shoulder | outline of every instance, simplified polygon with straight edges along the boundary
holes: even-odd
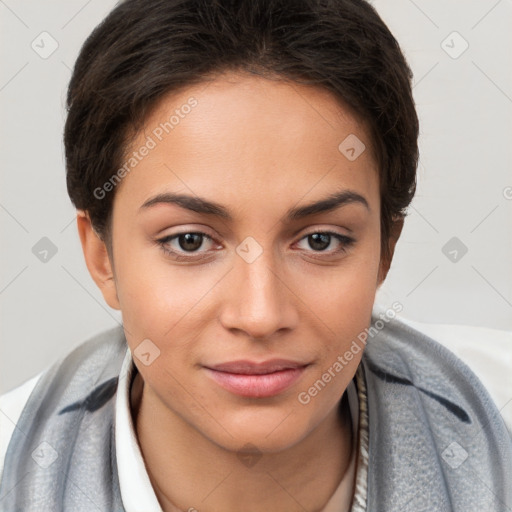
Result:
[[[54,395],[57,390],[50,384],[57,381],[63,390],[75,375],[82,373],[88,376],[92,367],[100,368],[109,358],[115,358],[125,354],[126,341],[121,325],[116,327],[104,330],[88,338],[67,355],[20,385],[0,396],[0,481],[2,476],[7,450],[23,411],[38,384],[44,386],[43,395]],[[70,408],[75,407],[80,400],[87,401],[88,407],[93,397],[95,403],[101,403],[111,396],[117,382],[108,381],[102,385],[94,387],[94,379],[83,379],[75,393],[77,399],[75,403],[71,403]],[[95,396],[87,395],[83,398],[82,393],[89,393]],[[91,382],[91,389],[85,384]]]
[[[491,397],[512,435],[512,381],[510,377],[510,369],[512,365],[512,331],[460,324],[447,324],[416,321],[395,313],[391,308],[384,310],[383,306],[376,304],[372,314],[372,326],[365,335],[371,354],[379,351],[377,344],[391,345],[397,352],[397,359],[413,359],[412,364],[417,369],[427,364],[432,365],[431,371],[441,373],[446,377],[446,367],[453,367],[463,381],[470,380],[476,388],[485,390]],[[417,359],[421,353],[421,361]]]
[[[375,375],[388,383],[408,384],[417,389],[421,388],[432,393],[438,391],[455,398],[471,408],[478,402],[492,415],[498,413],[495,401],[474,370],[479,369],[481,374],[491,385],[495,394],[499,394],[490,375],[492,371],[500,373],[503,378],[507,375],[504,364],[492,365],[489,360],[484,365],[476,360],[479,355],[485,358],[483,349],[473,353],[469,350],[470,344],[484,346],[489,352],[489,329],[471,328],[467,326],[451,326],[447,329],[441,325],[425,324],[405,320],[399,317],[383,319],[374,314],[366,342],[365,359],[369,370]],[[503,344],[504,338],[495,336],[495,345]],[[494,353],[495,364],[500,356]],[[463,358],[455,353],[463,351]],[[501,357],[503,362],[506,351]],[[502,379],[500,383],[504,388]]]
[[[373,492],[370,497],[370,509],[379,505],[381,510],[410,509],[431,509],[445,509],[457,503],[461,510],[469,503],[482,510],[490,510],[490,506],[497,498],[505,502],[512,500],[512,490],[507,484],[512,476],[512,443],[504,421],[488,391],[467,364],[439,342],[396,317],[385,319],[372,315],[372,323],[368,330],[363,362],[367,391],[370,467],[368,480]],[[489,482],[474,477],[472,467],[492,477]]]
[[[2,475],[5,456],[9,442],[16,427],[16,424],[27,401],[35,386],[43,374],[44,370],[15,388],[1,395],[0,396],[0,480]]]
[[[510,373],[512,366],[512,331],[458,324],[444,324],[420,322],[404,318],[403,321],[442,345],[451,351],[464,363],[468,366],[489,393],[500,413],[512,438],[512,379]]]

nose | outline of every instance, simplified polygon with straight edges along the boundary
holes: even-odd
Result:
[[[220,317],[221,322],[224,328],[234,331],[240,331],[249,337],[261,340],[267,340],[279,331],[293,330],[296,326],[299,316],[296,304],[297,298],[293,292],[293,283],[288,283],[290,276],[283,270],[282,265],[276,263],[270,250],[264,252],[254,261],[248,262],[237,255],[235,259],[234,267],[229,274],[229,281]]]

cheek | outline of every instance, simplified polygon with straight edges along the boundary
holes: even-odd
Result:
[[[181,384],[190,378],[190,368],[201,358],[199,341],[204,334],[208,319],[208,313],[204,310],[208,302],[207,292],[213,289],[218,277],[207,272],[199,273],[191,267],[169,265],[162,256],[154,259],[147,250],[146,259],[134,257],[122,263],[118,274],[119,288],[119,297],[126,337],[135,361],[143,378],[155,392],[166,395],[164,401],[169,399],[181,401]],[[137,362],[138,355],[146,351],[145,342],[151,354],[158,355],[148,367],[143,362],[142,358]]]
[[[337,360],[338,356],[342,356],[349,351],[347,362],[342,364],[355,370],[363,351],[357,347],[365,347],[361,340],[361,334],[370,326],[375,290],[370,288],[363,289],[361,287],[357,290],[352,289],[346,293],[333,294],[328,307],[323,307],[319,313],[324,324],[330,328],[324,341],[320,373],[326,370]]]
[[[216,280],[212,273],[204,270],[199,271],[197,267],[172,264],[166,260],[157,247],[144,249],[134,253],[128,258],[123,259],[118,263],[117,284],[118,296],[125,325],[128,329],[136,331],[145,336],[168,337],[173,329],[178,329],[189,321],[190,315],[194,316],[196,310],[201,310],[200,300],[214,285]]]
[[[371,323],[371,315],[377,290],[376,285],[379,263],[378,240],[367,247],[361,248],[338,267],[329,276],[319,280],[303,280],[302,291],[305,301],[320,320],[319,326],[326,335],[323,348],[323,366],[328,366],[334,362],[338,356],[344,354],[355,340],[359,343],[359,337]],[[354,371],[362,354],[358,351],[352,360]]]
[[[375,279],[367,267],[361,267],[360,271],[345,272],[337,281],[335,285],[331,283],[322,301],[317,303],[315,310],[321,321],[318,325],[326,335],[321,338],[322,347],[318,346],[319,362],[311,376],[302,388],[302,397],[308,400],[309,413],[316,418],[332,408],[340,398],[356,371],[364,351],[366,331],[371,321],[371,314],[375,298]]]

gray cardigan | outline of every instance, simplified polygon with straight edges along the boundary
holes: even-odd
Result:
[[[441,345],[398,319],[382,321],[374,313],[361,364],[368,396],[368,483],[367,510],[372,512],[471,511],[500,512],[512,509],[512,442],[502,419],[488,393],[468,367]],[[96,510],[110,512],[124,511],[119,487],[114,438],[115,395],[121,366],[127,348],[123,327],[115,327],[92,337],[46,371],[38,381],[23,410],[7,450],[0,490],[0,511],[77,512]],[[51,464],[37,460],[40,443],[47,443],[48,452],[58,456]]]

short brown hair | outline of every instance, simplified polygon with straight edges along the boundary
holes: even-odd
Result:
[[[397,42],[373,7],[365,0],[124,0],[94,29],[82,47],[74,68],[67,95],[68,113],[64,133],[68,193],[75,207],[88,212],[94,228],[111,249],[111,215],[115,190],[99,200],[93,192],[107,182],[122,164],[128,145],[128,135],[141,127],[148,114],[165,94],[203,81],[212,74],[235,70],[275,76],[328,89],[355,111],[370,127],[379,167],[381,206],[381,252],[388,256],[388,240],[393,220],[407,215],[406,209],[415,195],[419,127],[411,87],[412,73]]]

